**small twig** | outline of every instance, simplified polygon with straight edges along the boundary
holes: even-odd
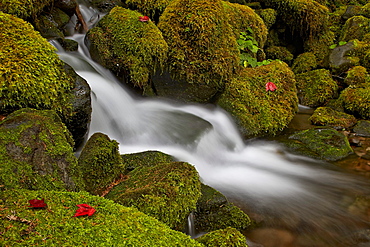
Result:
[[[77,26],[78,24],[79,23],[81,24],[84,31],[86,32],[88,31],[88,27],[82,15],[78,4],[77,4],[76,8],[75,12],[76,10],[76,14],[78,21],[76,25]],[[77,30],[78,28],[76,26],[76,28]]]
[[[129,178],[127,175],[120,174],[120,177],[110,184],[105,190],[101,192],[100,196],[103,197],[111,191],[113,187],[126,180]]]

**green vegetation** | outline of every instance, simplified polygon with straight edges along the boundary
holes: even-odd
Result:
[[[122,163],[122,159],[118,150],[118,144],[115,140],[110,140],[107,135],[100,133],[94,133],[89,139],[85,145],[78,160],[79,167],[83,172],[83,178],[86,186],[85,190],[95,195],[102,195],[108,187],[119,179],[125,173],[125,167]]]
[[[362,85],[355,86],[351,86],[342,91],[340,98],[342,100],[344,108],[346,111],[358,117],[365,119],[370,119],[370,85],[368,84],[360,84]]]
[[[63,192],[47,191],[7,190],[0,192],[0,226],[1,231],[0,241],[3,246],[95,246],[161,246],[165,247],[182,246],[186,247],[195,246],[201,247],[202,245],[181,232],[172,230],[167,226],[153,218],[146,215],[136,209],[122,206],[104,198],[90,195],[86,192]],[[91,206],[97,210],[92,216],[73,217],[78,205],[83,203]],[[43,209],[28,208],[28,201],[35,198],[40,199],[44,198],[47,208]]]
[[[11,114],[4,120],[0,124],[0,190],[5,189],[20,188],[36,190],[75,190],[82,189],[83,185],[80,179],[81,175],[73,151],[73,140],[69,132],[56,113],[51,110],[40,111],[31,109],[21,109]]]
[[[162,68],[163,64],[167,57],[168,46],[164,40],[161,33],[152,21],[144,22],[139,21],[139,17],[143,16],[138,12],[120,7],[115,7],[110,12],[99,21],[98,25],[90,30],[87,34],[88,39],[90,42],[90,48],[93,59],[94,59],[117,75],[129,78],[129,81],[135,86],[142,87],[148,84],[149,78],[158,68]]]
[[[173,157],[171,156],[158,151],[145,151],[145,152],[129,154],[122,155],[122,161],[125,166],[126,166],[127,170],[132,170],[138,167],[145,166],[154,166],[160,163],[166,163],[170,162],[175,161]]]
[[[37,33],[30,24],[16,17],[0,12],[0,51],[0,111],[12,111],[24,107],[30,107],[40,109],[53,109],[60,113],[67,115],[71,108],[70,99],[73,82],[66,74],[63,67],[64,63],[60,60],[55,52],[55,48]]]
[[[365,83],[370,83],[370,76],[368,73],[366,68],[361,66],[355,66],[353,67],[347,71],[347,75],[344,82],[348,85],[359,85]]]
[[[6,13],[17,16],[18,17],[24,19],[31,17],[33,18],[42,11],[44,7],[50,5],[55,1],[53,0],[29,0],[25,1],[15,0],[1,0],[0,3],[0,10]]]
[[[199,176],[195,168],[190,164],[182,162],[171,162],[169,163],[160,163],[154,166],[145,166],[139,167],[127,174],[129,178],[113,188],[106,197],[116,202],[125,206],[131,206],[135,207],[146,214],[152,216],[165,223],[173,229],[182,230],[184,226],[187,217],[191,211],[195,210],[197,200],[200,196],[200,185]]]
[[[352,127],[357,121],[355,117],[346,113],[337,111],[332,109],[328,107],[321,107],[317,108],[309,119],[312,123],[312,124],[322,126],[330,126],[334,128],[339,130]]]
[[[226,86],[224,92],[217,103],[233,116],[240,127],[243,134],[247,136],[266,135],[273,135],[287,126],[295,114],[297,110],[298,101],[296,91],[296,82],[294,78],[294,74],[284,62],[279,61],[275,61],[267,65],[254,68],[246,68]],[[277,85],[277,90],[273,92],[267,92],[265,86],[267,82],[272,82]]]
[[[306,52],[297,56],[294,60],[291,68],[295,74],[298,74],[310,71],[317,68],[317,60],[315,55],[311,52]]]
[[[227,228],[211,232],[208,233],[196,239],[199,242],[203,244],[208,247],[248,247],[247,245],[246,238],[237,230],[233,228],[229,227]]]

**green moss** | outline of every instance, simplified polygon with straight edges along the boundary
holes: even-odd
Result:
[[[55,1],[51,0],[29,0],[25,1],[17,0],[1,0],[0,3],[0,10],[6,13],[14,15],[20,18],[25,19],[31,17],[35,18],[34,17],[42,11],[44,7],[50,5]]]
[[[365,67],[359,66],[355,66],[348,70],[347,75],[344,81],[347,85],[359,85],[365,83],[370,83],[370,76],[367,72],[367,70]]]
[[[362,6],[361,10],[361,14],[366,17],[369,18],[370,18],[370,3],[365,4],[364,6]]]
[[[317,68],[317,60],[315,55],[311,52],[306,52],[297,56],[292,65],[292,69],[295,74],[298,74],[310,71],[316,68]]]
[[[199,176],[195,168],[189,164],[181,162],[173,162],[165,164],[160,164],[150,167],[138,167],[128,174],[129,178],[125,181],[114,187],[106,197],[125,206],[132,206],[147,214],[156,218],[174,229],[183,229],[185,221],[190,212],[195,209],[197,200],[200,196],[200,185]]]
[[[83,149],[78,160],[79,167],[83,172],[83,178],[86,185],[85,190],[95,195],[100,195],[112,184],[120,178],[125,171],[125,167],[122,162],[120,154],[118,150],[118,144],[115,140],[110,140],[107,135],[100,133],[94,133],[88,140]]]
[[[218,0],[174,0],[168,5],[160,19],[158,26],[169,46],[168,66],[168,70],[173,78],[177,80],[183,80],[189,83],[202,84],[208,84],[222,87],[224,82],[229,80],[239,67],[239,53],[234,32],[229,24],[222,1]]]
[[[328,107],[320,107],[315,110],[313,114],[309,119],[312,123],[312,124],[322,126],[330,126],[336,129],[340,129],[349,128],[353,126],[357,121],[355,117],[351,115],[347,114],[343,112],[336,111]]]
[[[218,104],[231,114],[236,120],[243,134],[249,136],[270,134],[272,135],[285,128],[293,118],[297,110],[298,101],[296,93],[296,82],[294,78],[294,74],[284,62],[275,61],[267,65],[254,68],[245,68],[240,75],[232,80],[225,88],[225,92],[220,97]],[[265,86],[267,82],[272,82],[277,85],[277,90],[273,92],[266,92]]]
[[[101,64],[120,76],[126,76],[135,86],[142,87],[148,83],[150,77],[158,68],[162,68],[163,64],[167,57],[167,52],[168,48],[167,44],[164,40],[161,33],[152,21],[144,22],[139,21],[140,13],[119,7],[114,7],[110,13],[100,20],[97,26],[91,29],[87,34],[90,44],[92,57]]]
[[[204,235],[196,239],[199,242],[203,244],[208,247],[247,247],[247,245],[246,238],[237,230],[233,228],[229,227],[224,229],[211,232]]]
[[[197,232],[208,232],[217,230],[229,227],[235,228],[239,230],[245,230],[251,226],[251,221],[248,215],[244,213],[241,209],[237,207],[233,204],[229,202],[225,196],[218,191],[206,185],[202,184],[201,189],[202,196],[199,199],[197,203],[197,207],[194,213],[195,218],[194,222],[195,228]]]
[[[267,59],[278,60],[285,61],[283,62],[290,63],[293,59],[293,55],[287,48],[279,46],[271,46],[266,49],[265,48],[266,57]]]
[[[342,91],[340,97],[343,103],[344,109],[348,112],[357,116],[364,119],[370,119],[370,88],[369,84],[360,84],[362,85],[355,86],[351,86]]]
[[[257,10],[257,12],[261,17],[263,20],[265,24],[268,29],[272,27],[273,23],[274,25],[276,21],[277,14],[276,10],[270,8],[266,8],[266,9]]]
[[[55,52],[55,48],[37,33],[30,24],[16,17],[0,12],[0,51],[0,111],[4,111],[9,108],[16,109],[24,107],[31,107],[41,109],[53,109],[61,113],[67,114],[71,108],[69,91],[70,92],[73,86],[73,80],[65,74],[63,63]]]
[[[144,214],[133,208],[124,207],[104,198],[90,195],[86,192],[73,193],[69,192],[41,191],[13,190],[0,192],[0,229],[2,229],[0,237],[0,241],[3,246],[120,246],[166,246],[170,247],[177,246],[204,246],[184,234],[170,229],[164,224]],[[93,216],[72,217],[76,213],[77,205],[83,203],[87,204],[97,209]],[[48,205],[46,209],[33,209],[28,207],[28,200],[39,198],[43,198]],[[11,220],[6,217],[12,215],[31,223],[21,222],[18,220]]]
[[[318,35],[327,29],[328,21],[328,17],[329,11],[327,7],[322,5],[315,1],[311,0],[264,0],[266,7],[270,7],[274,9],[278,12],[278,18],[281,18],[289,27],[293,32],[301,36],[303,40],[308,40]]]
[[[161,15],[166,7],[169,5],[172,0],[125,0],[124,2],[128,5],[130,9],[134,9],[144,14],[145,15],[149,16],[154,19],[156,15]]]
[[[337,93],[338,87],[337,83],[333,80],[329,71],[325,69],[319,69],[307,72],[296,75],[298,94],[299,99],[301,104],[312,107],[317,107],[323,104],[334,97]]]
[[[55,112],[50,110],[40,111],[29,109],[22,109],[11,114],[4,120],[0,123],[0,155],[1,159],[0,172],[0,189],[6,189],[17,188],[55,190],[75,190],[83,188],[76,159],[73,152],[73,141],[71,135]]]
[[[313,37],[309,40],[307,40],[304,44],[304,50],[307,52],[311,52],[316,56],[317,64],[322,67],[327,67],[327,58],[329,55],[331,51],[330,46],[334,44],[335,38],[335,33],[331,31],[327,30],[318,35]]]
[[[145,152],[129,154],[122,155],[122,162],[124,163],[128,170],[132,170],[138,167],[145,166],[154,166],[160,163],[166,163],[174,161],[174,158],[171,156],[158,151],[147,151]]]
[[[349,41],[355,39],[362,40],[365,34],[368,34],[370,31],[370,19],[363,16],[354,16],[347,20],[343,27],[342,32],[342,34],[340,38],[341,41]]]

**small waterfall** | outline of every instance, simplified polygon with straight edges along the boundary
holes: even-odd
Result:
[[[289,153],[276,143],[263,141],[247,142],[243,140],[230,116],[220,107],[194,104],[183,105],[174,102],[154,99],[144,99],[131,95],[116,79],[110,72],[91,60],[83,43],[83,35],[74,35],[72,38],[80,42],[79,53],[67,53],[61,50],[58,53],[61,59],[73,67],[78,74],[87,80],[92,90],[93,112],[89,135],[99,131],[120,142],[120,150],[121,154],[153,150],[157,150],[171,155],[182,161],[186,161],[195,166],[201,176],[202,182],[211,186],[238,202],[242,208],[265,215],[272,220],[267,224],[288,225],[293,220],[297,226],[303,226],[298,230],[308,235],[315,231],[314,237],[321,238],[321,234],[335,243],[327,246],[341,246],[339,237],[353,232],[359,223],[363,224],[362,220],[347,212],[348,198],[353,201],[357,194],[369,194],[369,183],[360,178],[345,174],[321,162]],[[188,218],[189,228],[189,235],[193,236],[194,217],[191,213]]]
[[[194,238],[196,237],[195,232],[194,218],[194,214],[195,213],[191,212],[188,217],[187,220],[187,225],[186,229],[187,233],[190,237]]]

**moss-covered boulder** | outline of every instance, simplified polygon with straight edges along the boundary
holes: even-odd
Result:
[[[234,228],[229,227],[227,228],[210,232],[196,239],[199,242],[203,244],[208,247],[248,247],[247,242],[245,236],[240,233],[239,231]]]
[[[9,0],[2,0],[0,3],[0,11],[16,16],[23,19],[31,18],[35,18],[45,7],[50,5],[55,1],[53,0],[31,0],[27,1],[27,3],[21,1]]]
[[[347,85],[359,85],[365,83],[370,83],[370,74],[368,73],[366,68],[362,66],[354,66],[356,67],[352,67],[351,69],[347,71],[347,74],[344,81]]]
[[[296,82],[294,78],[294,74],[288,66],[284,62],[276,61],[267,65],[254,68],[246,68],[236,77],[232,81],[226,85],[225,90],[219,99],[218,104],[232,115],[236,121],[244,135],[249,136],[264,135],[268,134],[270,135],[275,134],[286,127],[292,119],[296,112],[298,105],[298,101],[296,93]],[[277,87],[277,91],[266,91],[266,83],[273,82]]]
[[[0,241],[3,246],[124,246],[166,246],[170,247],[177,246],[204,246],[183,233],[172,230],[167,226],[159,221],[140,212],[136,209],[122,206],[101,197],[90,195],[86,192],[66,192],[44,191],[12,190],[0,191],[0,226],[1,232]],[[74,217],[79,204],[87,204],[93,207],[96,211],[92,216],[86,216]],[[48,207],[39,209],[29,207],[29,200],[43,198]]]
[[[175,161],[173,157],[167,154],[163,153],[159,151],[144,151],[146,152],[135,153],[122,155],[122,161],[125,166],[127,170],[133,170],[138,167],[145,166],[154,166],[160,163],[166,163]]]
[[[318,69],[296,75],[298,94],[300,104],[311,107],[317,107],[322,105],[330,99],[334,98],[337,95],[338,87],[337,83],[333,80],[330,71],[325,69]]]
[[[342,34],[340,38],[341,41],[349,41],[355,39],[362,40],[365,34],[368,34],[370,31],[370,19],[363,16],[355,16],[350,18],[349,18],[344,25],[342,30]]]
[[[160,0],[162,1],[154,0],[126,0],[124,1],[123,1],[128,8],[137,10],[138,11],[143,14],[148,16],[156,21],[158,21],[158,17],[162,14],[165,9],[169,4],[172,0]]]
[[[353,151],[345,135],[332,128],[314,128],[297,132],[289,137],[289,139],[294,141],[286,145],[299,153],[324,160],[329,161],[336,161],[346,157],[354,152]]]
[[[199,176],[195,168],[190,164],[182,162],[172,162],[168,163],[160,163],[155,166],[145,167],[139,167],[128,173],[128,179],[113,188],[105,197],[125,206],[130,206],[135,207],[141,211],[165,223],[173,229],[182,230],[186,220],[191,211],[195,210],[197,201],[200,196],[200,185]]]
[[[158,25],[169,47],[168,60],[166,64],[166,69],[173,80],[165,84],[161,83],[161,77],[153,79],[153,84],[159,96],[167,96],[162,92],[172,85],[175,89],[178,85],[186,90],[177,97],[175,92],[169,95],[181,100],[203,102],[207,102],[221,89],[225,82],[231,79],[235,72],[239,67],[239,51],[237,47],[236,38],[227,17],[224,5],[221,0],[174,0],[169,4],[160,18]],[[202,89],[202,94],[196,92]],[[186,96],[194,94],[192,98]],[[187,86],[182,87],[182,83]]]
[[[358,117],[365,119],[370,119],[370,85],[368,84],[360,84],[362,85],[355,86],[351,86],[342,91],[340,95],[340,99],[342,100],[344,109],[349,113],[353,114]]]
[[[102,133],[94,133],[89,139],[82,150],[78,161],[79,167],[83,172],[82,176],[86,186],[85,190],[95,195],[103,195],[108,188],[112,187],[112,185],[121,179],[125,171],[125,167],[122,162],[120,154],[118,150],[118,144],[115,140],[111,140],[108,136]]]
[[[320,126],[330,126],[337,130],[348,129],[354,125],[355,125],[357,121],[355,117],[353,115],[347,114],[343,112],[337,111],[329,107],[318,107],[314,112],[309,119],[310,120],[312,124]]]
[[[291,67],[294,73],[297,74],[303,73],[316,69],[318,65],[316,56],[311,52],[306,52],[301,54],[300,54],[295,58]]]
[[[152,21],[143,22],[138,19],[143,15],[138,12],[120,7],[115,7],[98,22],[97,26],[89,30],[86,36],[88,45],[92,58],[102,65],[110,70],[118,76],[124,78],[134,86],[141,87],[147,86],[151,75],[162,66],[167,57],[168,46],[164,40],[160,31]]]
[[[68,14],[64,12],[61,9],[53,7],[48,13],[44,13],[39,16],[34,20],[34,24],[35,28],[39,31],[42,36],[47,39],[63,39],[65,34],[63,31],[64,26],[69,22],[70,18]]]
[[[235,228],[239,230],[244,230],[251,226],[251,221],[247,214],[233,204],[229,202],[223,194],[209,186],[202,184],[201,189],[202,196],[199,199],[197,203],[197,207],[194,213],[194,220],[195,230],[198,232],[208,232],[217,230],[229,227]]]
[[[16,17],[0,12],[0,34],[1,32],[0,47],[0,111],[10,111],[24,107],[31,107],[41,109],[53,109],[64,115],[69,115],[71,107],[70,98],[70,93],[73,87],[73,80],[68,76],[64,70],[64,63],[60,60],[55,52],[55,48],[37,33],[30,24]]]
[[[21,188],[37,190],[74,190],[83,189],[83,184],[80,178],[79,170],[76,159],[73,152],[73,140],[69,132],[56,113],[51,110],[46,110],[42,111],[30,109],[21,109],[11,114],[0,123],[0,189],[4,189]]]
[[[360,65],[360,59],[356,56],[352,56],[355,51],[357,46],[357,42],[352,41],[344,44],[345,45],[340,45],[336,47],[332,50],[331,51],[328,58],[329,58],[328,65],[331,71],[335,72],[334,73],[339,75],[347,71],[352,67],[359,65]]]
[[[275,9],[269,8],[264,8],[266,9],[262,9],[256,10],[256,11],[261,18],[262,18],[267,28],[269,29],[275,24],[277,15],[277,11]]]

